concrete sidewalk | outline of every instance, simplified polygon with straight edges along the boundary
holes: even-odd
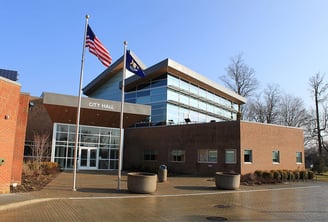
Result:
[[[118,176],[112,173],[107,173],[82,171],[77,173],[76,182],[76,191],[73,191],[73,172],[62,172],[52,181],[40,191],[36,191],[24,193],[16,193],[0,195],[0,210],[9,208],[5,206],[13,207],[15,203],[25,202],[27,204],[31,203],[37,199],[61,198],[92,197],[101,197],[134,195],[139,196],[141,195],[130,193],[127,189],[127,177],[124,173],[121,178],[120,189],[118,189]],[[157,189],[155,193],[148,195],[161,195],[182,194],[186,194],[192,192],[202,193],[213,192],[218,192],[215,187],[215,183],[213,178],[201,177],[171,177],[165,182],[157,183]],[[20,207],[22,204],[18,204]]]
[[[0,195],[0,221],[127,221],[220,221],[220,219],[227,219],[235,221],[325,221],[328,217],[328,208],[318,200],[326,200],[328,196],[327,183],[313,182],[295,182],[288,184],[249,186],[241,186],[239,190],[228,191],[224,190],[216,190],[213,178],[197,177],[168,177],[168,181],[157,184],[157,191],[152,194],[134,194],[127,191],[127,177],[123,174],[121,182],[121,189],[117,190],[117,175],[110,175],[106,173],[78,172],[76,183],[77,191],[73,191],[73,172],[62,172],[41,191],[17,194]]]

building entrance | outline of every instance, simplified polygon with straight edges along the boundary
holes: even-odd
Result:
[[[90,170],[98,168],[97,163],[98,162],[97,157],[98,157],[97,153],[98,149],[94,147],[80,147],[79,157],[79,169],[90,169]]]
[[[120,136],[120,129],[115,128],[111,128],[81,125],[79,132],[79,150],[77,154],[78,159],[77,164],[78,169],[85,170],[112,170],[118,168],[119,154],[118,156]],[[75,125],[70,124],[54,123],[54,130],[56,134],[54,136],[55,140],[52,144],[52,152],[51,161],[56,162],[60,165],[61,169],[73,169],[74,165],[74,157],[75,139],[76,129]]]

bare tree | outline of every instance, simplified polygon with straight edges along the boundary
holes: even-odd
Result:
[[[242,57],[242,54],[238,54],[238,55],[232,58],[231,59],[231,63],[226,69],[226,75],[220,76],[221,81],[230,89],[237,93],[238,94],[244,97],[248,97],[252,95],[255,91],[257,89],[258,83],[258,82],[255,76],[255,70],[244,63],[244,61]],[[242,113],[242,109],[239,104],[238,109],[238,111]]]
[[[40,173],[41,169],[41,165],[42,161],[49,160],[50,152],[48,138],[49,140],[49,134],[40,134],[34,133],[34,142],[32,150],[32,155],[34,156],[35,160],[36,167],[38,172]]]
[[[316,73],[314,76],[310,77],[309,82],[309,86],[310,84],[312,94],[314,98],[315,106],[315,116],[316,126],[314,130],[315,133],[317,138],[319,155],[321,158],[322,154],[322,149],[326,147],[324,147],[322,134],[325,129],[326,129],[327,119],[327,114],[328,113],[324,112],[323,119],[323,128],[321,125],[321,120],[320,122],[321,117],[320,114],[319,105],[323,103],[326,99],[327,95],[326,92],[328,88],[328,83],[325,83],[324,79],[324,75],[320,75],[320,73]]]
[[[279,110],[280,94],[280,90],[278,85],[268,85],[268,86],[264,91],[264,97],[266,109],[266,123],[277,123],[277,121],[279,114]]]
[[[253,121],[264,123],[277,123],[278,121],[279,113],[280,91],[278,85],[269,85],[265,88],[261,94],[257,95],[255,100],[250,100],[248,104],[248,111],[246,114],[246,118],[247,116],[248,120]]]
[[[250,100],[247,105],[247,112],[245,112],[245,118],[250,121],[260,122],[261,123],[265,123],[266,121],[266,110],[265,106],[260,97],[261,96],[257,96],[255,100]]]
[[[306,110],[304,106],[303,100],[301,98],[295,97],[289,94],[287,94],[281,97],[281,101],[279,107],[279,124],[282,125],[294,127],[302,127],[306,125],[308,121],[309,117],[309,115]]]

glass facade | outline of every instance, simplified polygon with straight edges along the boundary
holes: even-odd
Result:
[[[237,116],[238,105],[224,98],[214,94],[200,87],[181,79],[168,74],[165,74],[158,78],[139,85],[125,94],[125,101],[131,103],[135,103],[149,105],[152,107],[151,114],[151,119],[152,125],[175,124],[185,123],[186,119],[188,119],[192,122],[204,122],[228,120],[235,120]]]
[[[79,169],[102,169],[107,170],[118,169],[120,130],[116,128],[110,128],[90,126],[80,126],[79,133],[79,138],[78,165]],[[75,125],[68,124],[54,123],[54,133],[52,147],[52,161],[58,163],[62,169],[72,169],[74,164],[74,151],[76,127]]]

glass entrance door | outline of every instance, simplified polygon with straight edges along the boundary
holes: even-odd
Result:
[[[80,148],[79,157],[79,169],[97,169],[97,148],[91,147],[93,148],[87,147],[82,147]]]

